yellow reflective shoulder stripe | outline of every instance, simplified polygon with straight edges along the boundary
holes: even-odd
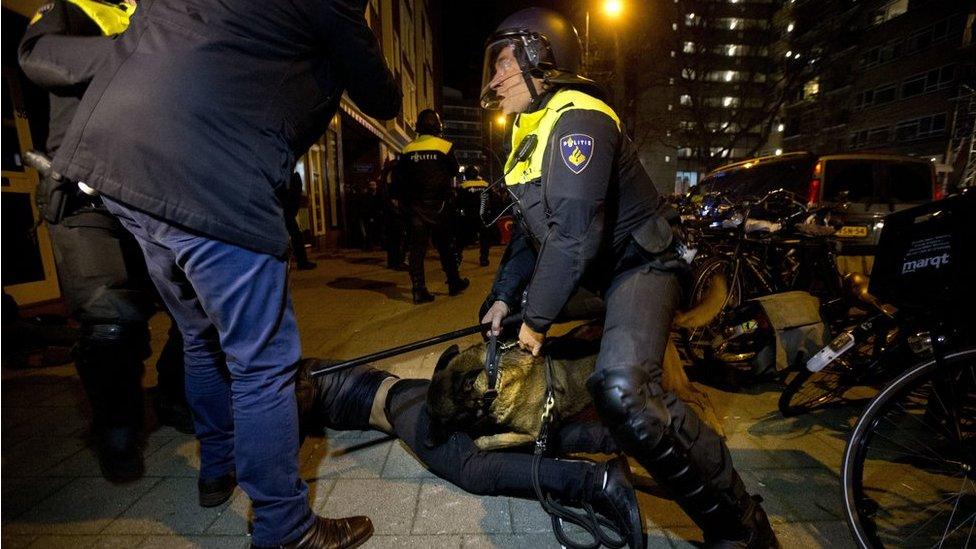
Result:
[[[467,181],[463,181],[461,185],[461,189],[480,188],[485,188],[489,185],[486,181],[482,180],[469,180]]]
[[[118,35],[125,31],[129,24],[129,20],[136,7],[127,3],[111,4],[95,0],[65,0],[80,8],[84,13],[98,25],[104,35],[109,36]]]
[[[404,147],[403,152],[405,153],[421,151],[436,151],[444,154],[448,154],[453,146],[451,142],[431,135],[421,135]]]
[[[543,109],[530,113],[524,113],[517,116],[512,131],[512,151],[506,164],[506,173],[505,179],[507,185],[517,185],[540,178],[542,174],[542,163],[550,135],[561,115],[573,110],[592,110],[604,113],[614,121],[619,131],[620,119],[606,103],[588,94],[575,90],[564,90],[556,93]],[[532,134],[536,134],[538,144],[530,157],[514,166],[514,153],[524,138]]]

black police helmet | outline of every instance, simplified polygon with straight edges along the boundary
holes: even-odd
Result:
[[[577,32],[568,19],[555,11],[544,8],[533,7],[518,11],[505,19],[486,42],[482,92],[482,107],[490,109],[497,108],[497,98],[489,86],[495,75],[495,59],[504,48],[512,46],[522,74],[527,81],[530,75],[552,84],[586,88],[599,95],[604,95],[603,90],[592,80],[582,76],[582,49]],[[530,83],[529,87],[533,94],[539,93]]]
[[[443,128],[440,116],[437,112],[431,109],[424,109],[418,116],[415,126],[415,133],[438,136],[442,134]]]
[[[465,180],[476,180],[480,179],[480,172],[479,168],[475,165],[469,165],[465,170],[464,174]]]

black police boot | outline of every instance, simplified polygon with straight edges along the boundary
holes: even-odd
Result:
[[[703,546],[710,549],[775,549],[780,547],[769,521],[768,517],[761,505],[762,497],[752,495],[742,519],[745,534],[737,539],[717,539],[706,534]]]
[[[635,492],[629,479],[629,467],[626,457],[620,456],[609,461],[598,464],[597,473],[593,476],[593,481],[585,492],[584,502],[591,504],[596,512],[613,521],[630,549],[640,549],[645,547],[643,524]]]
[[[311,372],[328,366],[332,362],[311,358],[299,361],[296,379],[296,391],[299,410],[301,431],[305,433],[320,432],[324,426],[337,431],[352,430],[369,430],[373,428],[369,421],[374,399],[383,381],[388,378],[397,376],[367,365],[362,365],[328,375],[312,377]]]
[[[484,256],[479,259],[479,265],[483,267],[486,267],[490,264],[488,256]]]
[[[165,388],[157,386],[154,392],[153,399],[153,405],[159,424],[169,426],[184,434],[194,434],[195,432],[192,413],[185,399],[173,395]]]
[[[461,293],[470,286],[470,280],[467,278],[457,278],[448,282],[448,288],[450,296],[455,296]]]
[[[144,472],[142,448],[143,411],[143,394],[141,385],[142,361],[109,361],[105,354],[86,352],[82,350],[76,360],[76,365],[92,409],[92,438],[102,474],[109,482],[124,483],[140,479]]]
[[[421,304],[430,302],[434,301],[434,296],[430,293],[426,287],[415,287],[412,292],[413,302],[415,304]]]
[[[587,382],[598,412],[604,424],[610,426],[611,433],[621,449],[634,458],[671,494],[679,505],[702,530],[707,546],[724,547],[775,548],[779,545],[758,499],[749,495],[733,466],[730,453],[721,438],[705,424],[673,394],[664,392],[643,369],[613,368],[595,372]]]

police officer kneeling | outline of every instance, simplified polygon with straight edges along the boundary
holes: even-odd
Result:
[[[595,372],[587,383],[599,414],[621,449],[647,469],[703,531],[706,546],[761,548],[779,546],[758,497],[749,495],[734,467],[724,441],[673,394],[661,389],[662,361],[674,312],[681,301],[680,272],[688,267],[681,255],[680,219],[658,193],[640,163],[616,113],[601,99],[602,91],[593,81],[580,76],[580,44],[575,30],[565,18],[550,10],[531,8],[508,17],[489,40],[486,52],[482,106],[516,115],[512,132],[512,153],[507,162],[505,181],[515,200],[522,229],[507,251],[489,299],[485,321],[495,325],[513,309],[521,305],[523,320],[519,336],[520,347],[539,354],[546,333],[575,290],[582,286],[602,294],[606,307],[605,328]]]

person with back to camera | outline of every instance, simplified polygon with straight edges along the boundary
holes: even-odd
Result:
[[[252,541],[254,547],[340,548],[361,545],[374,530],[368,517],[330,519],[316,516],[309,507],[307,486],[298,473],[299,432],[294,378],[302,347],[288,289],[288,237],[278,190],[287,184],[297,158],[322,134],[337,111],[343,92],[367,115],[390,120],[400,111],[401,93],[364,16],[366,0],[237,1],[232,4],[199,0],[145,0],[126,31],[113,45],[112,57],[95,76],[54,161],[56,170],[97,190],[108,208],[139,241],[152,278],[183,333],[188,395],[201,448],[200,504],[219,505],[228,499],[237,483],[250,498],[254,510]]]

